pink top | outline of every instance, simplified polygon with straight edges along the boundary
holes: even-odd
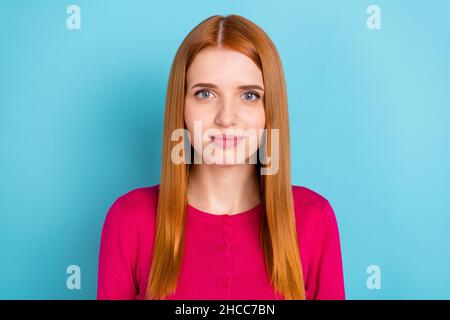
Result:
[[[184,256],[176,292],[166,298],[169,300],[232,299],[276,300],[284,297],[276,294],[271,285],[265,268],[263,252],[259,243],[259,219],[262,213],[261,204],[254,208],[241,213],[229,215],[217,215],[201,211],[188,204]],[[144,299],[152,257],[155,234],[156,211],[158,199],[159,185],[135,189],[121,196],[113,203],[108,212],[102,230],[99,259],[97,299]],[[317,193],[305,187],[293,186],[293,191],[296,223],[307,299],[345,299],[343,271],[338,227],[332,207],[326,199]]]

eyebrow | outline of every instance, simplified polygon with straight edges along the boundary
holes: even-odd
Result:
[[[237,89],[246,89],[244,90],[254,89],[262,91],[264,91],[264,90],[261,86],[257,85],[242,85],[237,87],[239,88]],[[218,86],[212,83],[198,83],[194,85],[190,88],[192,89],[196,87],[205,87],[217,89],[218,87]]]

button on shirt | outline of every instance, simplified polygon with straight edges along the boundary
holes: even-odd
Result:
[[[260,219],[264,213],[260,204],[246,211],[235,214],[215,214],[202,211],[188,204],[186,222],[184,254],[176,291],[165,298],[169,300],[188,299],[242,299],[269,300],[284,299],[283,295],[276,293],[271,284],[265,266],[263,251],[259,241],[259,231]],[[159,185],[135,189],[118,198],[109,209],[102,229],[99,260],[97,299],[145,299],[155,237],[156,215]],[[293,191],[295,218],[307,299],[345,299],[341,252],[337,222],[332,208],[327,199],[306,187],[292,186]]]

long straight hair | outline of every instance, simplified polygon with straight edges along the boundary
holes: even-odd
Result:
[[[279,168],[277,173],[272,175],[258,175],[260,180],[260,194],[264,211],[260,227],[260,241],[264,253],[266,269],[273,288],[286,299],[293,300],[305,299],[305,293],[300,255],[296,232],[290,169],[289,125],[286,86],[281,61],[276,48],[266,33],[254,23],[243,17],[236,15],[221,16],[215,15],[201,22],[187,35],[176,53],[171,69],[167,89],[164,122],[161,177],[160,181],[156,223],[156,234],[146,294],[146,299],[163,299],[176,291],[184,249],[185,221],[187,206],[187,189],[190,163],[175,164],[171,160],[171,153],[178,141],[172,141],[171,136],[175,129],[185,128],[184,111],[186,72],[196,55],[204,48],[211,47],[231,49],[246,55],[258,66],[262,73],[265,89],[264,103],[267,133],[272,129],[279,129]],[[267,134],[267,155],[271,153],[271,135]]]

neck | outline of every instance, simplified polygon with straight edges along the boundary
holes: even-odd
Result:
[[[228,166],[197,164],[192,164],[189,170],[188,191],[188,203],[192,206],[200,210],[217,214],[234,214],[248,210],[260,203],[259,182],[259,176],[257,175],[256,166],[247,164],[241,165]]]

